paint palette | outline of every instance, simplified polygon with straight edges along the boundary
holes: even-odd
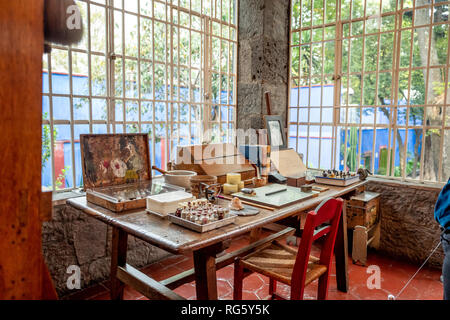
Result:
[[[161,194],[177,192],[178,191],[184,191],[184,188],[167,184],[161,179],[155,179],[153,180],[114,186],[91,189],[86,191],[86,196],[88,201],[101,206],[115,212],[120,212],[135,209],[146,208],[147,204],[146,199],[147,197]]]
[[[87,201],[115,212],[120,212],[128,210],[146,208],[146,197],[163,193],[184,190],[184,188],[169,185],[158,179],[152,180],[149,150],[149,138],[147,134],[91,134],[87,135],[80,135],[80,143],[82,162],[83,180]]]

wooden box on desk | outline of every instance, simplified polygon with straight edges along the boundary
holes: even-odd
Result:
[[[297,177],[293,176],[294,177],[286,177],[287,181],[287,185],[290,186],[299,188],[304,185],[307,184],[306,178],[305,176],[301,177]]]
[[[374,225],[379,221],[380,215],[379,203],[380,199],[380,194],[366,191],[359,194],[350,198],[347,202],[346,206],[347,220],[347,228],[353,228],[356,226],[363,226],[369,228]]]
[[[80,143],[84,188],[86,195],[87,201],[115,212],[119,212],[146,207],[146,196],[179,190],[180,188],[153,181],[150,168],[148,134],[107,134],[93,135],[80,135]]]
[[[243,180],[249,180],[256,176],[256,171],[254,167],[237,149],[233,144],[224,143],[226,144],[213,144],[203,145],[181,146],[177,148],[177,157],[176,162],[172,165],[172,169],[177,170],[188,170],[197,172],[198,175],[207,175],[216,176],[218,179],[218,183],[222,184],[226,183],[226,177],[227,173],[240,173]]]

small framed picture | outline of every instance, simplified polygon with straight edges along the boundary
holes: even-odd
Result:
[[[265,125],[267,130],[269,145],[270,143],[271,148],[276,149],[287,149],[287,142],[284,130],[283,120],[281,116],[265,116]]]

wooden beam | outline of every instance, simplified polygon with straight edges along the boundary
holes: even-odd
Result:
[[[134,289],[141,293],[148,298],[152,300],[185,300],[185,299],[157,281],[149,277],[143,273],[138,270],[127,264],[123,267],[118,267],[117,272],[117,278],[122,282],[130,286]]]
[[[12,1],[0,1],[0,97],[1,102],[0,123],[1,132],[0,139],[1,152],[0,157],[0,192],[2,199],[0,207],[0,300],[37,300],[42,298],[43,288],[43,266],[40,211],[41,184],[42,128],[42,59],[44,43],[43,8],[43,0],[16,0]]]

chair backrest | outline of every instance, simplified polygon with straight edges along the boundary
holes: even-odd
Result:
[[[308,213],[296,259],[292,275],[291,287],[292,293],[296,292],[297,294],[301,292],[301,296],[303,296],[303,291],[308,265],[312,243],[321,237],[325,237],[321,251],[319,264],[327,266],[330,269],[336,237],[343,206],[343,199],[338,199],[328,198],[321,203],[315,210]],[[321,225],[327,222],[326,226]]]

